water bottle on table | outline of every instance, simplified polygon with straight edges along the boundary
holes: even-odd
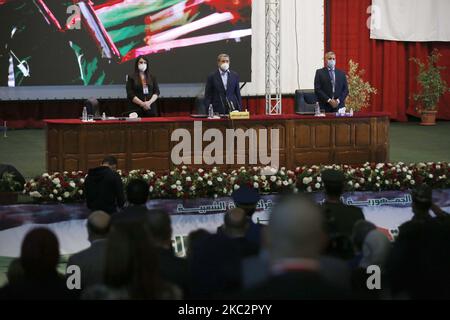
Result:
[[[320,116],[321,112],[320,111],[320,107],[319,102],[316,102],[315,107],[315,116]]]
[[[88,120],[87,108],[85,107],[83,107],[82,116],[82,120],[83,122],[87,122]]]
[[[213,119],[214,117],[214,112],[212,104],[210,104],[208,110],[208,117],[209,119]]]

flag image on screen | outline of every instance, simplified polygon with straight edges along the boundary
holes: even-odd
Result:
[[[160,83],[201,83],[216,66],[216,56],[221,53],[228,53],[231,57],[231,68],[239,73],[242,81],[251,81],[251,15],[252,0],[111,0],[107,1],[73,0],[1,0],[0,5],[0,15],[2,22],[0,37],[0,86],[14,87],[32,85],[103,85],[124,83],[126,75],[133,72],[134,60],[141,55],[148,56],[150,72],[155,75]]]

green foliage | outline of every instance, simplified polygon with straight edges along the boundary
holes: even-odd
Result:
[[[413,95],[414,102],[417,102],[416,108],[419,112],[423,110],[433,111],[437,110],[439,101],[442,95],[449,91],[447,84],[441,77],[441,70],[447,69],[445,67],[437,65],[439,58],[442,55],[435,48],[427,58],[427,63],[422,62],[419,58],[410,58],[419,68],[419,72],[417,78],[420,88],[420,92]]]
[[[14,175],[10,173],[4,173],[2,178],[0,180],[0,192],[17,192],[22,190],[23,186],[18,182],[14,180]]]
[[[346,107],[355,111],[358,111],[369,106],[371,94],[376,94],[377,92],[376,88],[372,87],[369,82],[365,82],[362,78],[363,73],[364,74],[365,70],[358,70],[359,64],[353,61],[354,60],[349,60],[349,71],[347,77],[349,90],[349,94],[346,100]]]

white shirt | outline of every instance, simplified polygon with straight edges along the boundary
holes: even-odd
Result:
[[[227,90],[227,85],[229,73],[230,72],[229,70],[225,71],[225,72],[220,69],[219,70],[222,80],[225,90]]]

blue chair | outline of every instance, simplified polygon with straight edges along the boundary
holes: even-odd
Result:
[[[314,114],[315,112],[315,108],[316,102],[318,102],[317,98],[314,92],[314,90],[296,90],[295,93],[295,113],[302,114]]]

